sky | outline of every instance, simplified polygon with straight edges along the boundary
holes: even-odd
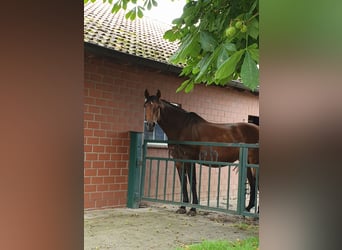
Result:
[[[151,10],[149,12],[147,9],[144,11],[144,15],[145,15],[158,20],[165,23],[170,24],[171,24],[172,20],[181,16],[183,12],[183,8],[185,4],[186,0],[172,0],[174,1],[168,0],[157,0],[158,6],[156,7],[153,6]]]

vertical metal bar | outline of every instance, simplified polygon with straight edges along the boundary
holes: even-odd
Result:
[[[238,191],[238,201],[237,206],[238,204],[237,210],[238,214],[242,214],[244,210],[245,204],[245,198],[246,188],[245,184],[246,176],[246,167],[247,159],[246,148],[243,146],[240,147],[239,167],[239,172]]]
[[[158,195],[159,183],[159,174],[160,164],[160,160],[157,161],[157,166],[156,181],[156,185],[155,194],[155,198],[158,199]]]
[[[149,163],[150,161],[149,168],[149,173],[148,188],[148,197],[150,197],[151,183],[152,168],[152,164],[153,160],[151,159],[150,159]]]
[[[228,181],[227,192],[227,203],[226,207],[228,211],[229,210],[229,206],[230,194],[230,181],[231,175],[230,177],[231,169],[231,165],[229,165],[228,168],[228,178],[227,183]]]
[[[129,164],[128,182],[127,199],[127,208],[138,208],[140,201],[140,180],[142,157],[141,153],[142,139],[142,133],[130,131],[130,141]]]
[[[140,193],[140,198],[145,195],[145,184],[146,168],[146,160],[147,148],[147,144],[145,141],[143,145],[142,161],[142,165],[141,178],[140,177],[141,182]]]
[[[219,168],[218,178],[217,193],[217,202],[216,207],[219,208],[220,191],[220,187],[221,175],[221,165]]]
[[[181,173],[181,191],[180,202],[183,202],[183,197],[184,199],[183,194],[183,189],[184,177],[186,178],[184,175],[185,170],[184,163],[185,162],[182,162]]]
[[[176,170],[175,161],[174,164],[173,173],[172,188],[172,195],[171,193],[172,197],[172,202],[174,202],[174,198],[175,188],[175,176]]]
[[[211,164],[209,167],[208,183],[208,191],[207,204],[208,208],[210,205],[210,193],[211,179]]]
[[[166,164],[165,167],[164,183],[163,198],[164,202],[166,199],[166,190],[167,184],[168,168],[168,160],[166,160],[165,163]]]
[[[191,203],[192,199],[192,188],[193,172],[193,164],[195,163],[191,162],[190,165],[190,176],[189,180],[190,184],[189,182],[190,190],[189,203]]]
[[[198,191],[199,189],[198,194],[198,199],[200,205],[201,202],[201,197],[200,199],[201,195],[201,186],[202,168],[203,165],[201,163],[199,169],[199,181],[198,179],[199,186]]]

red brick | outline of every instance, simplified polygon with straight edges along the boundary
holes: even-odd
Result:
[[[105,177],[92,177],[91,182],[93,184],[103,184],[103,178]]]
[[[121,154],[111,154],[111,159],[112,161],[116,161],[121,160]]]
[[[88,104],[93,105],[95,104],[95,98],[87,96],[85,97],[84,98],[84,104]]]
[[[102,122],[100,125],[100,128],[106,130],[110,130],[112,128],[112,124],[110,123],[106,123]]]
[[[96,99],[96,101],[95,102],[97,106],[107,107],[108,105],[108,101],[103,99]]]
[[[90,145],[84,145],[84,152],[92,152],[92,146]]]
[[[121,169],[110,169],[110,175],[113,176],[117,176],[121,175]]]
[[[98,152],[103,153],[105,149],[105,147],[103,146],[98,146],[94,145],[93,148],[93,152]]]
[[[92,192],[96,191],[96,185],[85,185],[84,190],[86,192]]]
[[[96,200],[96,208],[103,208],[107,206],[107,200]]]
[[[121,139],[114,139],[113,137],[112,141],[112,145],[122,145],[123,144],[123,140]]]
[[[87,209],[91,209],[95,208],[96,204],[95,206],[95,201],[84,200],[84,208]]]
[[[86,159],[87,160],[97,160],[98,158],[98,154],[94,153],[85,153]]]
[[[86,113],[82,116],[84,116],[83,119],[86,120],[93,120],[94,119],[94,115],[90,113]]]
[[[114,183],[114,177],[103,177],[104,181],[104,183],[110,183],[108,184]]]
[[[111,139],[107,138],[100,138],[100,144],[103,145],[111,145]]]
[[[115,153],[116,151],[116,147],[112,146],[106,146],[105,152],[108,153]]]
[[[107,108],[103,107],[101,109],[101,113],[105,115],[111,115],[113,112],[111,108]]]
[[[113,161],[106,161],[105,164],[105,168],[114,168],[115,166],[115,162]]]
[[[116,161],[115,167],[120,168],[127,168],[128,167],[128,163],[125,161],[118,161],[117,163]]]
[[[105,137],[106,131],[104,130],[93,130],[94,136],[101,137]]]
[[[122,159],[124,161],[128,161],[129,159],[129,154],[122,154],[121,160]]]
[[[86,143],[90,145],[99,144],[99,138],[93,137],[87,137]]]
[[[88,129],[84,128],[84,136],[93,136],[93,132],[94,133],[92,129]]]
[[[95,200],[102,199],[102,192],[93,192],[95,193],[90,193],[90,198],[91,200]]]
[[[128,190],[128,183],[123,183],[125,184],[120,184],[120,190]]]
[[[109,176],[109,169],[98,169],[97,174],[99,176]]]
[[[127,153],[128,151],[128,147],[117,147],[117,151],[115,152],[120,153]]]
[[[96,176],[97,172],[97,170],[95,169],[85,169],[84,173],[85,177],[89,177]]]
[[[110,184],[109,186],[109,190],[115,190],[113,191],[122,190],[120,189],[121,185],[120,187],[121,184]]]
[[[113,200],[115,196],[113,195],[116,193],[110,192],[103,192],[103,199]]]
[[[91,128],[98,129],[100,128],[100,123],[96,121],[88,121],[87,126],[87,128]]]
[[[110,160],[110,154],[105,154],[107,153],[103,154],[99,154],[99,160]]]
[[[107,120],[105,115],[97,114],[95,116],[95,120],[98,121],[104,122],[103,121],[105,122]]]
[[[96,191],[100,192],[101,191],[109,191],[109,185],[107,184],[103,184],[101,185],[97,185],[96,187]]]
[[[116,176],[115,179],[115,183],[127,183],[128,177],[126,176]]]
[[[92,105],[88,107],[88,112],[93,113],[100,113],[101,111],[100,107],[94,106],[92,106]]]
[[[84,185],[92,183],[91,182],[91,177],[87,177],[85,176],[83,181],[84,183]]]
[[[104,168],[104,161],[93,161],[93,167],[96,168]]]

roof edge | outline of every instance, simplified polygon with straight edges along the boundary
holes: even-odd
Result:
[[[103,47],[93,43],[84,42],[84,49],[88,51],[97,55],[102,55],[117,59],[130,61],[139,65],[149,67],[166,72],[170,72],[179,75],[183,68],[172,65],[145,58],[122,52],[117,51],[109,48]],[[254,91],[251,90],[245,86],[240,81],[232,80],[226,85],[220,87],[232,87],[241,91],[248,91],[255,95],[259,95],[259,88]]]
[[[130,61],[137,64],[142,66],[146,66],[167,72],[171,72],[179,75],[181,72],[182,68],[173,65],[167,64],[153,60],[129,54],[100,46],[92,43],[86,42],[84,42],[84,48],[88,51],[98,55],[102,55],[117,59],[129,60]]]

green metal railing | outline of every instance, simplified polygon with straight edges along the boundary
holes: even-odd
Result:
[[[259,168],[259,164],[250,164],[247,162],[248,154],[248,149],[254,148],[258,148],[259,144],[229,143],[195,142],[191,141],[178,142],[176,141],[166,141],[146,140],[142,141],[142,135],[132,131],[131,139],[128,199],[127,206],[131,208],[138,208],[140,201],[146,201],[200,208],[200,209],[217,211],[248,216],[258,216],[257,209],[252,212],[245,211],[246,195],[246,191],[247,167],[255,168],[258,176]],[[159,153],[155,155],[149,153],[149,143],[159,143],[171,145],[198,145],[212,147],[231,147],[240,148],[239,159],[238,163],[234,162],[223,162],[207,160],[198,160],[176,159],[170,157],[168,152],[166,156]],[[184,180],[179,181],[178,173],[176,173],[175,162],[188,163],[196,165],[197,189],[199,204],[191,204],[182,202],[182,193],[180,188]],[[236,206],[232,206],[231,198],[232,168],[238,168],[236,200]],[[258,208],[258,188],[256,188],[255,198],[255,207]],[[191,180],[189,184],[189,200],[192,201]],[[258,178],[256,178],[256,187],[258,187]],[[193,173],[189,174],[193,179]],[[164,153],[169,150],[164,149]],[[206,197],[201,200],[202,196]],[[205,186],[206,190],[203,190]],[[221,192],[222,188],[224,192]]]

